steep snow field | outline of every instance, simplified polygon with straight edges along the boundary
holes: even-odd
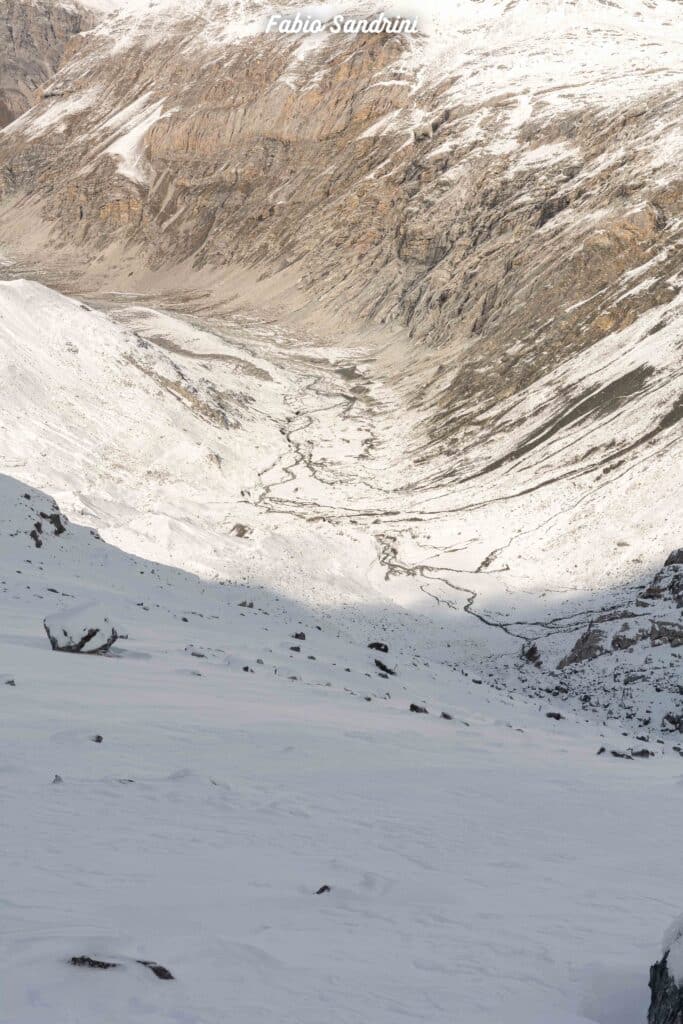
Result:
[[[105,315],[30,281],[0,283],[0,347],[7,400],[1,419],[3,466],[52,491],[68,513],[106,531],[107,538],[137,553],[165,560],[205,574],[249,574],[249,578],[285,587],[291,595],[334,599],[373,598],[373,584],[365,579],[366,564],[374,558],[371,542],[358,535],[353,541],[325,523],[305,529],[294,516],[257,507],[263,493],[291,477],[292,452],[285,431],[306,408],[308,389],[317,383],[318,361],[266,327],[233,325],[231,334],[211,334],[175,317],[127,302],[121,327]],[[344,405],[345,382],[329,363],[321,362],[322,386],[336,380],[340,395],[312,394],[311,405]],[[354,439],[337,438],[339,456],[351,464],[360,446],[355,437],[361,430],[351,421],[348,432]],[[348,353],[337,353],[341,366],[351,363]]]
[[[423,669],[409,650],[415,637],[388,615],[346,622],[343,615],[286,600],[267,588],[209,582],[117,552],[87,530],[67,524],[46,496],[8,477],[0,477],[0,723],[4,893],[0,1019],[4,1024],[181,1022],[188,1024],[349,1021],[491,1024],[642,1024],[647,1003],[647,966],[658,954],[660,935],[678,907],[682,763],[676,755],[633,762],[595,756],[599,744],[620,745],[620,735],[545,718],[462,677],[451,689],[450,720],[409,712],[408,703],[421,694]],[[89,602],[127,634],[105,659],[52,652],[42,629],[42,617]],[[367,642],[386,639],[398,677],[379,680]],[[118,964],[107,972],[68,963],[81,955]],[[157,979],[141,960],[163,964],[175,980]]]

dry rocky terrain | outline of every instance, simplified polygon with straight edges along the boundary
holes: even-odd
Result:
[[[71,40],[81,32],[93,27],[95,20],[93,13],[76,5],[45,0],[3,0],[0,4],[0,129],[27,110],[38,97],[40,88],[55,72],[60,62],[68,52]]]

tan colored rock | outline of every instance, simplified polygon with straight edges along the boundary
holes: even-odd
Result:
[[[0,0],[0,129],[28,109],[34,101],[36,92],[54,73],[74,36],[95,24],[95,17],[75,4],[52,3],[47,0]]]

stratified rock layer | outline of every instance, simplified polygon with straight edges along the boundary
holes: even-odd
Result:
[[[83,30],[92,27],[94,20],[92,15],[73,4],[52,3],[47,0],[0,0],[0,129],[29,109],[36,98],[36,90],[54,74],[71,39]]]

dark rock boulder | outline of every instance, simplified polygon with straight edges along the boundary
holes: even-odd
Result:
[[[561,660],[558,667],[562,669],[576,663],[594,659],[607,652],[604,645],[606,633],[591,622],[585,633],[581,635],[568,655]]]
[[[95,959],[89,956],[73,956],[69,961],[71,965],[82,967],[86,967],[95,969],[106,970],[118,967],[119,965],[114,962]]]
[[[665,566],[678,565],[683,565],[683,548],[680,548],[673,551],[668,557],[665,563]]]
[[[668,966],[668,953],[650,968],[650,976],[649,985],[651,992],[651,1001],[647,1020],[648,1024],[683,1024],[683,989],[670,974]]]
[[[650,639],[653,645],[663,643],[669,644],[673,647],[683,646],[683,626],[676,623],[663,621],[653,621],[650,632]]]
[[[166,968],[164,966],[152,961],[142,960],[136,960],[137,963],[148,968],[156,977],[162,980],[174,980],[174,975]]]
[[[81,654],[102,655],[107,653],[118,639],[126,637],[112,623],[106,613],[96,605],[88,604],[68,611],[55,614],[45,619],[43,625],[53,651]]]
[[[542,661],[539,649],[535,642],[530,641],[523,644],[522,651],[522,658],[530,664],[538,668],[542,668]]]
[[[673,922],[664,936],[662,958],[651,967],[649,985],[651,992],[651,1001],[647,1020],[648,1024],[683,1024],[683,916]]]

